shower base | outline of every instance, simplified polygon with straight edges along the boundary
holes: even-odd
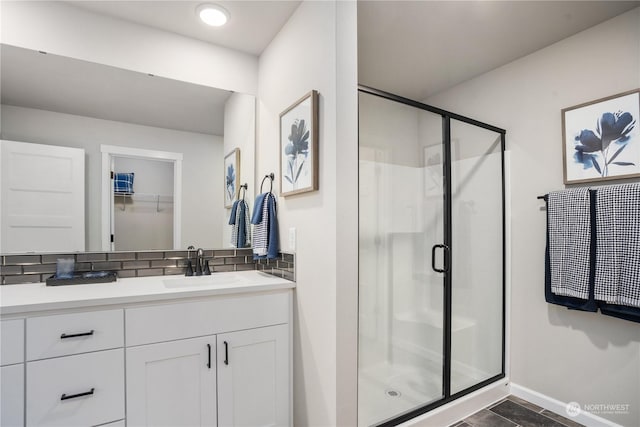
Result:
[[[442,398],[441,373],[424,368],[414,366],[384,362],[364,369],[360,373],[358,395],[359,402],[358,427],[370,426],[436,400]]]

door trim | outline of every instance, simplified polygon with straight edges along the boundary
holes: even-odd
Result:
[[[101,246],[103,251],[109,251],[113,250],[113,244],[111,241],[111,220],[113,205],[113,189],[110,176],[111,170],[111,165],[113,157],[122,157],[153,160],[161,160],[173,162],[174,180],[174,187],[173,191],[174,199],[174,205],[173,228],[174,232],[173,241],[173,249],[179,249],[181,246],[181,211],[182,189],[182,166],[183,154],[180,153],[107,145],[102,144],[100,148],[102,155],[101,182],[102,214],[101,239]]]

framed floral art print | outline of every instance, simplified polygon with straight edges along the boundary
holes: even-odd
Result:
[[[230,208],[233,204],[239,187],[240,177],[240,148],[236,148],[224,157],[224,169],[225,173],[224,182],[224,204],[225,208]]]
[[[318,100],[318,91],[312,90],[280,114],[280,189],[282,197],[317,190],[318,186]]]
[[[640,176],[640,131],[638,125],[640,114],[640,90],[634,90],[563,109],[562,113],[564,174],[564,183],[569,184],[638,177]]]

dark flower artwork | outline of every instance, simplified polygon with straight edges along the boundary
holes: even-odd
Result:
[[[616,160],[628,145],[631,131],[635,128],[636,121],[630,112],[618,112],[606,112],[597,120],[595,130],[583,129],[575,138],[575,147],[574,160],[578,163],[582,164],[584,169],[588,169],[592,167],[603,177],[609,176],[609,165],[626,166],[635,166],[635,163]]]
[[[295,186],[302,171],[309,153],[309,139],[310,133],[307,127],[304,119],[299,120],[297,118],[291,126],[291,131],[288,137],[289,142],[285,147],[285,154],[288,158],[287,165],[287,170],[284,175],[284,178],[290,183]]]
[[[233,164],[229,164],[227,168],[226,177],[226,189],[229,200],[233,201],[235,193],[235,183],[236,177],[234,168]]]

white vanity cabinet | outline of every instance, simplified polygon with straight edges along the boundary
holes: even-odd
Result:
[[[161,425],[174,426],[216,426],[216,377],[215,354],[215,336],[209,336],[145,345],[127,349],[127,423],[131,426],[157,426]]]
[[[83,426],[104,424],[124,419],[124,344],[123,309],[29,317],[26,321],[26,426]]]
[[[286,426],[291,424],[289,417],[290,387],[289,332],[288,325],[273,326],[221,334],[217,336],[218,420],[220,426]]]
[[[0,426],[109,426],[117,427],[162,426],[292,426],[291,327],[294,283],[252,271],[246,272],[218,273],[210,278],[211,283],[180,287],[167,287],[163,277],[120,279],[116,283],[54,288],[47,288],[44,283],[0,287],[1,332],[0,337],[1,385]]]
[[[0,321],[0,426],[7,427],[24,426],[24,319],[14,319]]]
[[[188,303],[178,303],[126,309],[127,369],[127,425],[138,426],[170,425],[175,426],[291,426],[290,319],[291,293],[287,291],[261,294],[223,297]]]

